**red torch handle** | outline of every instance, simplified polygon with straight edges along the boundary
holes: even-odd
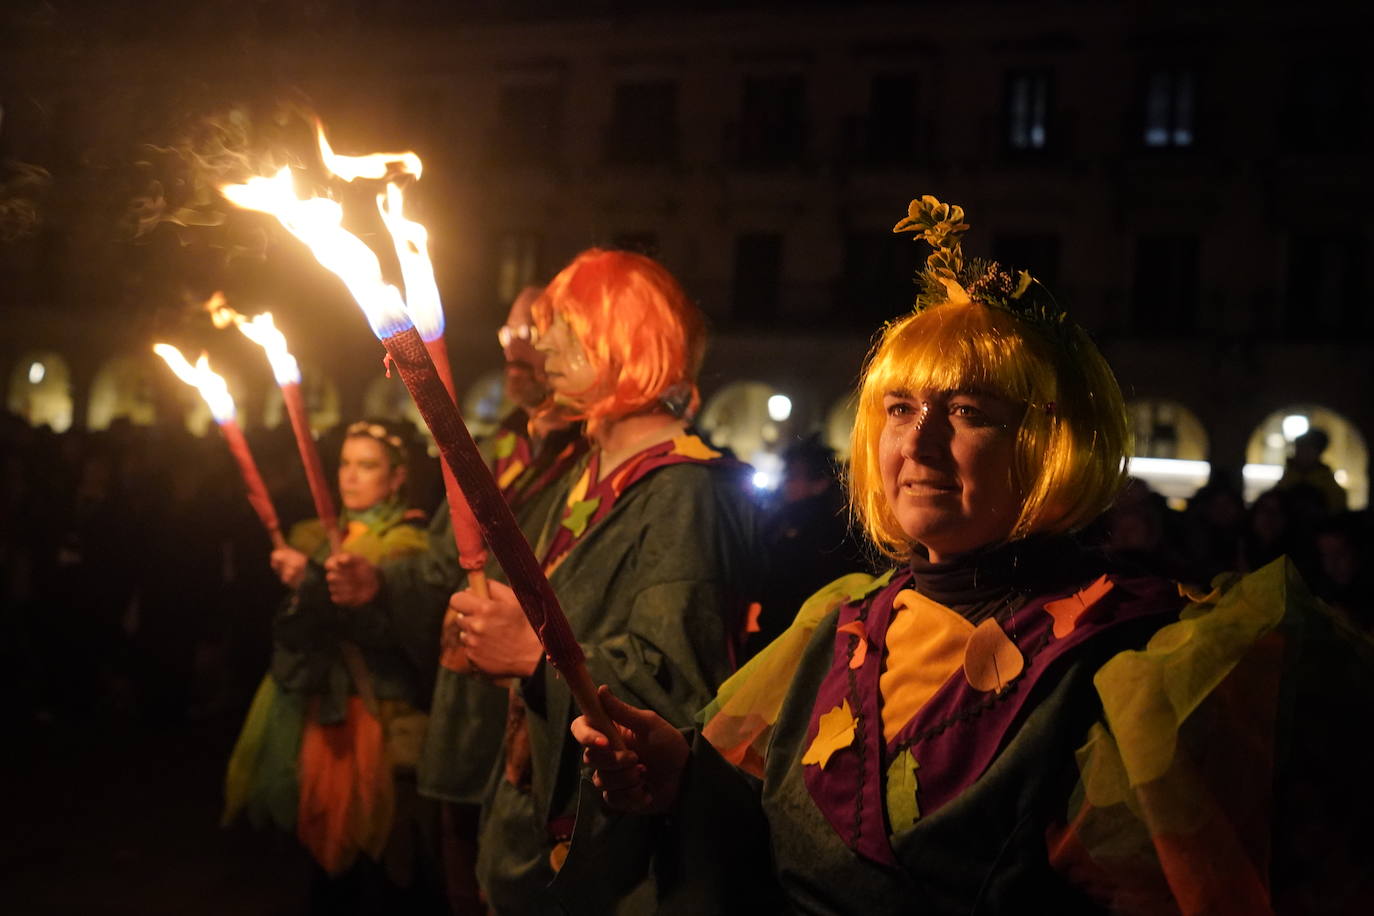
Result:
[[[239,466],[244,483],[247,498],[271,538],[275,550],[286,546],[281,530],[277,514],[267,489],[258,470],[241,429],[235,420],[231,419],[218,424],[229,449]]]
[[[441,466],[455,540],[460,559],[460,564],[469,574],[470,583],[485,596],[486,590],[483,573],[487,558],[487,551],[482,536],[482,531],[462,490],[449,465],[445,462]],[[456,407],[457,401],[447,351],[442,337],[432,341],[424,341],[425,347],[430,356],[441,383]],[[480,589],[472,582],[474,572],[481,581]]]
[[[339,528],[337,512],[317,447],[310,430],[306,408],[300,383],[289,383],[281,386],[283,400],[293,429],[317,515],[329,539],[331,553],[339,553],[342,548],[342,538]]]
[[[448,465],[474,513],[484,539],[499,561],[524,612],[543,645],[548,658],[567,681],[581,709],[596,728],[616,742],[620,734],[602,708],[585,664],[585,657],[556,596],[461,417],[455,403],[445,387],[420,335],[412,328],[382,340]]]

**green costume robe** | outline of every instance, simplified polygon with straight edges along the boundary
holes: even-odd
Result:
[[[667,819],[608,816],[589,791],[569,860],[560,878],[561,898],[572,913],[598,912],[582,901],[607,853],[583,835],[646,820],[659,896],[638,912],[996,913],[1029,908],[1057,912],[1361,912],[1374,894],[1366,868],[1372,842],[1363,826],[1373,811],[1367,775],[1374,758],[1366,731],[1344,725],[1371,697],[1371,648],[1316,606],[1284,560],[1185,604],[1154,580],[1120,580],[1075,622],[1085,637],[1042,666],[1037,659],[1076,631],[1057,619],[1030,634],[1033,615],[1065,604],[1032,598],[1016,633],[1027,667],[1005,687],[980,697],[959,670],[904,731],[917,765],[907,770],[874,732],[876,706],[863,688],[865,669],[884,653],[881,643],[854,665],[855,633],[837,631],[843,620],[869,620],[901,584],[843,582],[805,607],[781,655],[750,662],[706,711],[706,735],[729,736],[719,749],[697,734],[678,804]],[[828,755],[809,756],[837,696],[855,697],[861,724]],[[750,749],[763,749],[751,776],[725,759],[748,762]],[[788,687],[771,698],[756,683],[780,677]],[[998,725],[998,709],[1016,710]]]
[[[345,640],[357,645],[367,665],[373,690],[378,700],[399,700],[414,705],[418,697],[418,673],[389,635],[370,620],[357,618],[330,604],[320,565],[329,553],[328,539],[318,519],[294,525],[288,540],[291,545],[311,558],[305,583],[274,621],[274,645],[270,671],[260,686],[230,760],[226,777],[226,802],[223,820],[227,825],[243,809],[255,825],[270,822],[287,831],[295,828],[297,795],[296,760],[307,699],[319,698],[318,720],[326,725],[342,722],[348,697],[358,692],[339,649]],[[407,520],[400,504],[387,504],[356,516],[351,523],[367,527],[348,536],[347,549],[375,563],[423,550],[423,533]]]
[[[591,677],[627,701],[653,710],[684,727],[732,669],[731,647],[743,633],[743,612],[759,578],[757,525],[738,464],[677,463],[655,468],[623,491],[605,515],[590,523],[549,577],[585,653]],[[556,912],[547,886],[554,876],[550,855],[570,830],[580,779],[580,748],[570,739],[569,724],[578,712],[568,690],[551,665],[545,663],[521,684],[531,755],[528,788],[511,783],[500,766],[494,771],[483,813],[477,874],[489,902],[498,913]],[[652,894],[652,886],[640,885],[640,876],[628,875],[624,884],[610,876],[596,885],[596,907],[607,913],[616,899]],[[601,837],[621,854],[643,845],[640,837]],[[539,544],[546,545],[556,537],[560,519],[556,513],[547,520]]]

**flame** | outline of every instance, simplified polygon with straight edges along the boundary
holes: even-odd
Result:
[[[384,281],[379,261],[368,246],[342,227],[342,208],[337,202],[324,198],[298,198],[290,168],[285,166],[274,175],[253,177],[243,184],[221,186],[221,193],[231,202],[241,207],[271,214],[308,247],[320,263],[340,277],[365,313],[378,339],[390,337],[412,326],[399,290]]]
[[[240,314],[236,323],[242,333],[265,350],[278,385],[299,384],[301,379],[298,363],[288,350],[286,340],[281,331],[276,328],[270,312],[263,312],[246,321]]]
[[[214,327],[221,330],[226,328],[242,317],[234,310],[228,306],[224,294],[220,291],[216,291],[206,302],[204,307],[210,315]]]
[[[401,188],[393,183],[388,183],[385,194],[377,197],[378,208],[383,221],[392,237],[405,288],[406,309],[417,330],[425,341],[435,341],[444,335],[444,313],[428,249],[428,233],[423,225],[404,217],[404,197]]]
[[[398,171],[392,166],[399,166],[399,171],[419,179],[422,173],[422,162],[414,152],[378,153],[362,156],[347,156],[336,154],[328,142],[322,124],[317,121],[316,128],[319,150],[326,169],[336,176],[350,182],[358,178],[384,179]]]
[[[222,424],[235,419],[235,406],[224,379],[210,370],[206,354],[202,353],[193,367],[174,346],[158,342],[153,347],[153,351],[162,358],[181,380],[198,389],[207,404],[216,423]]]

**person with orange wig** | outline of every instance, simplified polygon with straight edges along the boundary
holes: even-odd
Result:
[[[731,671],[756,575],[756,525],[750,501],[744,497],[748,468],[715,451],[688,427],[700,399],[695,380],[705,347],[704,319],[669,272],[649,257],[627,252],[593,249],[581,253],[555,277],[532,309],[555,403],[585,423],[592,450],[568,478],[554,510],[533,543],[587,658],[592,677],[683,726]],[[579,750],[567,731],[575,710],[567,686],[544,661],[541,646],[509,588],[492,581],[489,600],[463,590],[450,599],[469,661],[490,678],[516,678],[504,752],[484,803],[477,872],[489,904],[498,913],[542,912],[553,905],[546,888],[561,866],[576,809],[579,783]],[[641,893],[642,874],[632,869],[604,874],[597,891],[608,912],[613,900]],[[619,834],[607,839],[626,854],[643,845],[643,837]]]

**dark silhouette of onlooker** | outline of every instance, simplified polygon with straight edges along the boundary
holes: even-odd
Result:
[[[1332,469],[1321,460],[1330,443],[1329,435],[1321,428],[1313,427],[1295,439],[1293,455],[1287,460],[1283,474],[1275,487],[1281,491],[1303,487],[1311,488],[1320,494],[1323,507],[1327,514],[1342,512],[1347,508],[1347,494],[1336,480]]]
[[[764,540],[769,552],[769,573],[763,589],[757,632],[751,633],[746,644],[746,656],[752,655],[786,629],[804,601],[818,589],[846,573],[872,571],[861,538],[851,529],[844,495],[837,476],[838,470],[834,452],[814,435],[789,447],[783,454],[784,469],[780,489],[781,503],[765,521]]]

